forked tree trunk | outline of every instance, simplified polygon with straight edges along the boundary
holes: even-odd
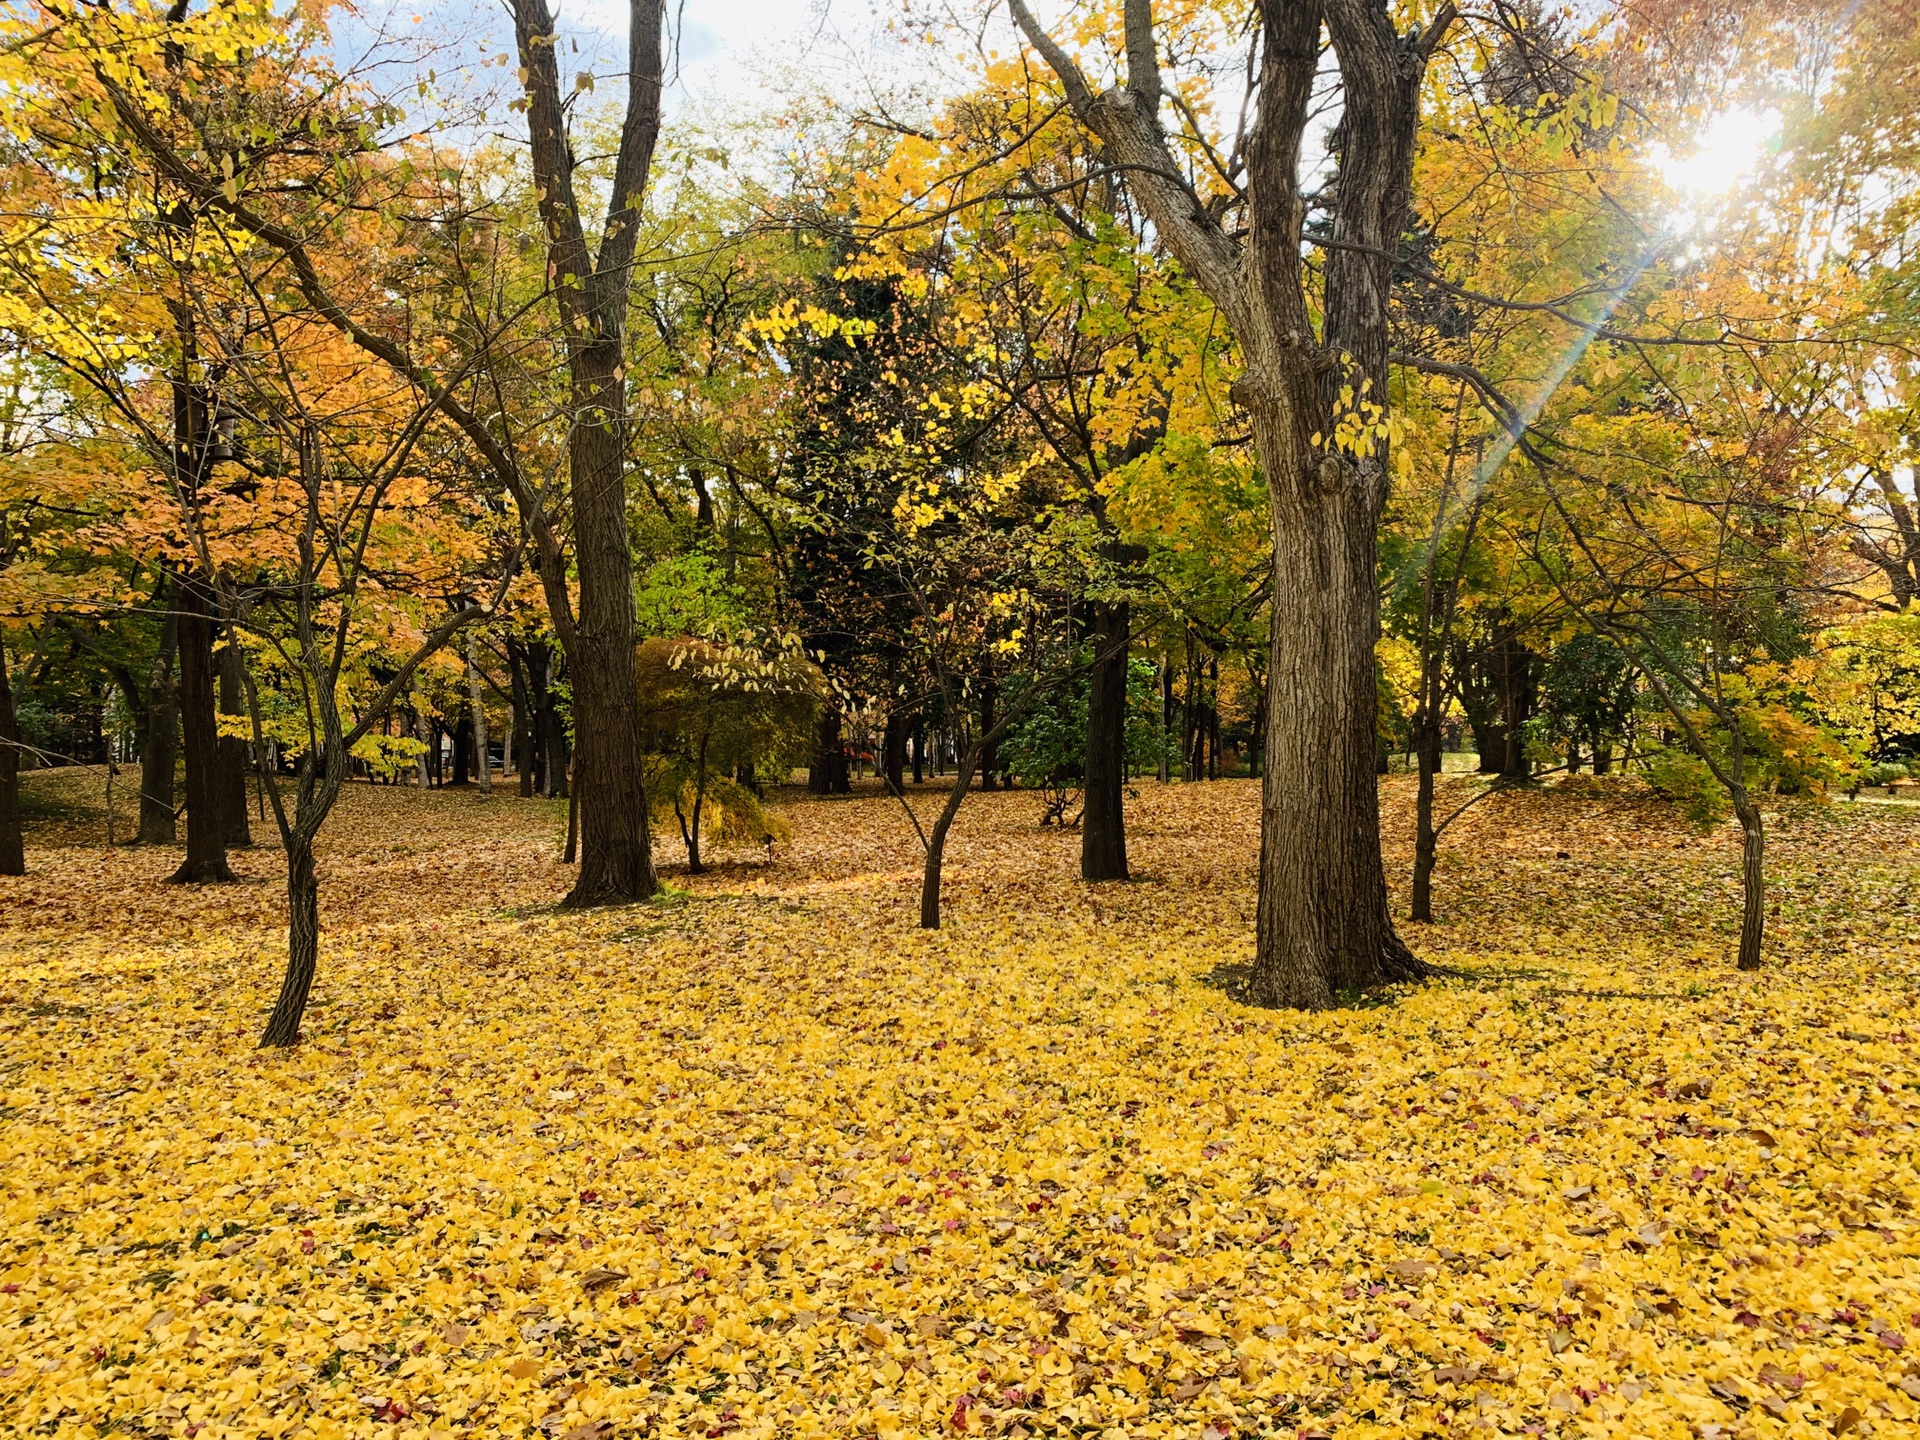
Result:
[[[580,870],[564,905],[575,908],[645,900],[659,889],[651,852],[636,663],[636,623],[625,473],[627,397],[624,379],[624,337],[642,201],[659,132],[663,53],[663,0],[629,0],[628,97],[609,189],[610,202],[596,255],[582,221],[565,100],[561,93],[553,18],[545,0],[511,0],[529,120],[529,158],[537,186],[556,304],[567,333],[572,428],[568,448],[574,569],[578,578],[578,604],[570,623],[562,626],[576,722],[572,791],[580,830]],[[549,568],[543,580],[559,611],[565,604],[565,580]]]
[[[179,623],[181,679],[180,683],[187,828],[186,857],[170,882],[190,884],[226,882],[234,879],[228,866],[220,806],[219,763],[213,643],[214,627],[205,585],[197,576],[183,575],[175,590]]]
[[[1089,606],[1089,638],[1095,650],[1088,695],[1088,724],[1084,762],[1081,874],[1086,881],[1125,881],[1129,876],[1124,810],[1128,664],[1127,638],[1130,632],[1130,606],[1124,602],[1098,602]]]
[[[140,844],[171,845],[176,841],[175,798],[179,716],[175,662],[178,646],[178,618],[169,607],[148,681],[147,724],[142,746],[142,779],[138,836]]]
[[[11,690],[4,642],[0,640],[0,875],[18,876],[25,874],[24,851],[18,780],[20,756],[15,709]]]
[[[291,1046],[298,1042],[300,1026],[316,973],[320,930],[317,879],[311,842],[295,839],[288,847],[287,887],[289,912],[288,963],[280,992],[259,1043],[263,1048]]]
[[[249,744],[243,737],[221,734],[216,741],[218,805],[222,838],[229,848],[244,848],[252,846],[248,808]],[[215,663],[218,680],[218,708],[220,715],[237,720],[245,714],[240,652],[230,641],[215,652]]]
[[[1741,971],[1756,971],[1762,967],[1766,903],[1764,868],[1764,830],[1761,810],[1743,788],[1734,795],[1735,809],[1743,831],[1743,907],[1737,966]]]

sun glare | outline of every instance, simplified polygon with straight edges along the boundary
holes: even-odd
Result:
[[[1662,175],[1678,194],[1693,200],[1705,200],[1727,195],[1749,175],[1779,132],[1781,117],[1777,111],[1736,108],[1717,115],[1701,130],[1692,147],[1677,151],[1662,146],[1657,163]]]

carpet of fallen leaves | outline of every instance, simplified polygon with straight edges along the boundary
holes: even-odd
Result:
[[[1733,973],[1737,837],[1693,835],[1633,783],[1589,781],[1491,799],[1454,827],[1436,882],[1443,922],[1412,939],[1465,975],[1330,1015],[1258,1012],[1232,999],[1250,928],[1258,795],[1248,783],[1142,788],[1132,810],[1137,884],[1078,884],[1075,836],[1037,829],[1033,796],[976,796],[957,834],[946,930],[916,932],[917,842],[886,800],[790,801],[794,843],[770,863],[744,855],[643,908],[559,914],[558,815],[549,803],[354,788],[324,847],[324,967],[302,1046],[271,1055],[252,1049],[280,969],[278,863],[269,846],[236,857],[242,884],[191,892],[159,885],[175,854],[105,847],[86,816],[37,822],[29,877],[0,885],[0,1432],[60,1436],[1040,1436],[1911,1435],[1920,1413],[1920,1235],[1914,1224],[1920,807],[1864,803],[1775,814],[1772,969]],[[1405,874],[1409,792],[1396,776],[1385,800],[1395,876]]]

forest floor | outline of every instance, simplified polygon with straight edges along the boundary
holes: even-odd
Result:
[[[550,802],[352,787],[322,846],[323,962],[303,1045],[283,1054],[253,1049],[283,962],[278,855],[265,826],[227,888],[163,887],[178,852],[103,848],[99,816],[35,775],[28,877],[0,884],[0,1432],[60,1436],[898,1436],[1902,1435],[1920,1423],[1920,1180],[1917,1176],[1920,806],[1839,804],[1774,813],[1770,968],[1736,974],[1737,834],[1696,835],[1631,781],[1583,781],[1489,799],[1451,830],[1435,884],[1441,924],[1407,929],[1417,950],[1465,974],[1320,1016],[1250,1010],[1232,999],[1232,967],[1248,959],[1259,807],[1253,783],[1141,787],[1130,809],[1136,884],[1079,884],[1076,836],[1038,829],[1036,796],[971,797],[955,838],[946,929],[917,932],[918,845],[897,806],[875,796],[786,802],[795,837],[772,859],[741,855],[654,905],[560,914],[559,814]],[[1394,776],[1384,800],[1395,882],[1409,864],[1410,781]]]

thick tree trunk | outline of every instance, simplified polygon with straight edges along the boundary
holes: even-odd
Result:
[[[1764,832],[1761,809],[1743,789],[1735,795],[1735,809],[1743,832],[1743,909],[1737,965],[1741,971],[1756,971],[1762,967],[1766,902],[1764,867]]]
[[[228,865],[220,805],[219,764],[213,644],[214,626],[205,585],[196,576],[181,576],[174,591],[179,619],[182,724],[187,828],[186,857],[170,882],[194,884],[232,881],[233,877]]]
[[[24,851],[18,780],[20,761],[17,723],[4,642],[0,640],[0,875],[18,876],[25,874]]]
[[[1272,496],[1275,557],[1266,770],[1263,786],[1262,859],[1252,997],[1256,1003],[1318,1010],[1386,982],[1415,978],[1424,972],[1392,930],[1381,852],[1375,759],[1378,699],[1376,677],[1377,601],[1375,543],[1377,508],[1347,465],[1320,455],[1299,429],[1310,406],[1265,407],[1244,381],[1239,391],[1255,402],[1254,425]]]
[[[140,802],[139,843],[170,846],[176,841],[175,796],[179,716],[175,662],[178,646],[178,619],[169,607],[148,681],[147,724],[142,747],[142,782]]]
[[[248,811],[249,742],[237,735],[220,735],[217,741],[217,800],[222,838],[229,848],[246,848],[252,844]],[[215,660],[218,682],[218,709],[222,716],[238,719],[246,714],[241,655],[231,640],[216,651]]]
[[[1596,776],[1610,775],[1613,765],[1613,754],[1611,744],[1596,740],[1593,746],[1593,771]]]
[[[1523,782],[1531,777],[1531,761],[1526,750],[1526,725],[1534,713],[1536,693],[1532,652],[1510,627],[1502,630],[1499,642],[1499,665],[1501,684],[1502,724],[1505,735],[1505,754],[1500,772],[1504,779]]]
[[[885,724],[881,758],[885,780],[891,791],[898,793],[904,789],[908,742],[912,717],[897,711],[889,714]]]
[[[470,781],[470,761],[472,746],[472,726],[470,714],[462,707],[463,712],[451,728],[453,772],[452,785],[457,788],[464,788]]]
[[[556,304],[567,333],[572,430],[568,446],[573,552],[578,598],[570,622],[560,621],[573,697],[575,749],[571,789],[579,826],[580,868],[564,906],[576,908],[645,900],[659,890],[651,851],[636,661],[637,634],[625,470],[627,404],[624,339],[641,205],[659,132],[664,25],[662,0],[630,0],[627,98],[610,185],[611,201],[595,254],[583,224],[552,20],[546,0],[513,0],[512,9],[527,101],[529,157],[538,192]],[[543,577],[556,616],[566,608],[565,582],[549,561]]]
[[[838,709],[826,708],[821,712],[816,728],[814,749],[809,769],[809,792],[818,795],[844,794],[850,792],[849,768],[842,734],[843,718]]]
[[[300,1039],[300,1026],[316,974],[320,928],[317,879],[311,843],[297,838],[289,845],[287,887],[289,909],[288,962],[281,989],[260,1041],[260,1048],[280,1048],[294,1045]]]
[[[1128,880],[1129,876],[1124,810],[1128,664],[1128,641],[1131,619],[1130,606],[1124,602],[1097,602],[1088,607],[1088,632],[1095,653],[1088,694],[1088,722],[1084,762],[1081,874],[1086,881]]]

